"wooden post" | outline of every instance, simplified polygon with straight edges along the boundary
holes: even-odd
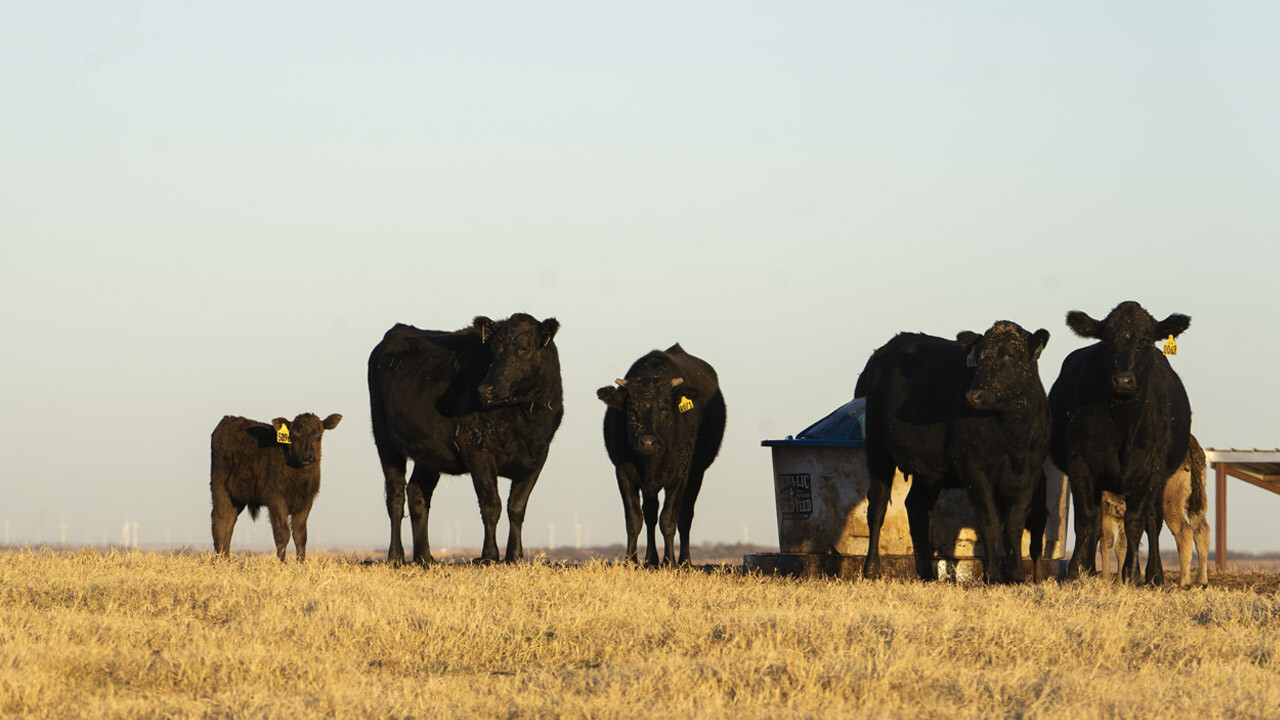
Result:
[[[1216,570],[1221,571],[1227,570],[1226,495],[1226,484],[1227,480],[1226,463],[1222,462],[1214,462],[1213,466],[1215,474],[1216,487],[1215,496],[1215,508],[1214,547]]]

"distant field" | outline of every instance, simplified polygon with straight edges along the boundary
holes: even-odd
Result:
[[[1209,591],[1135,590],[1098,582],[991,588],[902,582],[788,581],[721,571],[647,571],[595,561],[574,567],[536,562],[513,567],[460,564],[398,568],[321,556],[301,566],[258,555],[215,561],[208,554],[0,552],[0,716],[61,717],[751,717],[1280,717],[1280,577],[1267,573],[1213,575]]]

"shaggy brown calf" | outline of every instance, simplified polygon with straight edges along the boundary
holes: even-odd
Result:
[[[320,483],[321,440],[324,431],[334,429],[342,418],[341,414],[331,414],[322,421],[315,414],[305,413],[288,422],[285,418],[275,418],[270,425],[241,417],[224,416],[211,435],[212,534],[216,553],[228,556],[233,529],[240,512],[248,507],[250,515],[255,521],[262,506],[267,507],[278,558],[284,561],[291,529],[298,562],[305,561],[306,523]]]

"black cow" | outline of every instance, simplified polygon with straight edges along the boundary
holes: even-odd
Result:
[[[1053,415],[1051,453],[1054,463],[1068,475],[1075,509],[1076,546],[1068,567],[1068,578],[1078,578],[1082,568],[1093,575],[1100,524],[1099,507],[1102,490],[1126,497],[1124,528],[1128,546],[1121,572],[1122,580],[1137,582],[1139,540],[1144,529],[1149,536],[1146,582],[1156,584],[1164,582],[1158,542],[1163,516],[1161,504],[1165,483],[1186,458],[1191,430],[1191,407],[1181,380],[1154,343],[1170,336],[1177,337],[1189,327],[1190,317],[1174,313],[1158,323],[1138,302],[1126,301],[1118,305],[1100,322],[1077,310],[1067,313],[1066,323],[1077,335],[1100,341],[1067,355],[1049,396]]]
[[[368,374],[373,432],[385,479],[385,492],[391,532],[388,560],[399,564],[404,558],[400,526],[404,511],[406,459],[415,461],[407,492],[415,563],[432,562],[427,531],[430,501],[441,474],[471,473],[485,530],[481,560],[498,560],[495,532],[502,508],[497,482],[499,476],[512,479],[508,502],[509,535],[505,558],[510,563],[523,559],[522,526],[529,497],[547,458],[549,447],[563,416],[563,399],[558,351],[553,340],[560,324],[553,317],[540,322],[527,314],[516,314],[501,322],[478,316],[471,327],[454,332],[424,330],[399,323],[390,329],[369,356]]]
[[[962,331],[955,341],[919,334],[900,333],[873,354],[856,384],[855,397],[866,397],[867,462],[870,476],[868,513],[869,547],[863,573],[868,579],[880,576],[879,538],[896,466],[913,481],[906,503],[917,571],[922,580],[936,578],[929,528],[930,512],[942,488],[967,488],[977,516],[979,534],[985,547],[984,580],[1024,580],[1021,543],[1029,506],[1041,477],[1050,435],[1048,405],[1036,363],[1050,335],[1045,329],[1030,333],[1015,323],[1000,320],[983,335]],[[1004,565],[997,564],[997,547],[1003,541]]]
[[[233,416],[225,416],[214,429],[211,438],[211,485],[212,501],[211,524],[215,551],[224,556],[229,554],[233,529],[240,512],[247,507],[255,521],[262,506],[267,507],[278,558],[284,562],[291,528],[298,562],[305,561],[306,523],[320,484],[321,439],[324,431],[334,429],[343,417],[333,413],[321,421],[315,414],[303,413],[290,421],[277,417],[269,424]]]
[[[654,526],[660,522],[664,543],[663,564],[675,563],[674,535],[678,525],[680,537],[679,564],[690,563],[689,535],[696,500],[706,471],[719,452],[727,413],[715,370],[706,362],[687,353],[678,343],[664,351],[652,351],[635,362],[616,386],[601,387],[596,394],[608,406],[604,419],[604,441],[610,459],[613,463],[624,507],[628,540],[627,559],[637,562],[637,539],[641,525],[641,494],[647,534],[646,566],[658,565]],[[658,492],[666,493],[659,521]]]

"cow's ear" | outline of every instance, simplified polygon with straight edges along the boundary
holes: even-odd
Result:
[[[1187,330],[1191,322],[1191,318],[1185,314],[1174,313],[1166,318],[1157,325],[1157,329],[1158,339],[1163,339],[1169,336],[1177,337],[1183,332]]]
[[[476,316],[473,321],[473,327],[481,336],[482,342],[486,342],[494,333],[496,329],[496,322],[485,316]]]
[[[1097,338],[1100,328],[1100,323],[1082,311],[1074,310],[1068,312],[1066,318],[1066,324],[1079,336],[1085,338]]]
[[[700,399],[700,394],[697,388],[686,384],[673,388],[673,395],[678,405],[683,398],[696,402]]]
[[[621,409],[625,403],[626,393],[626,388],[611,385],[602,387],[597,390],[597,397],[608,406],[617,409]]]
[[[971,346],[983,337],[979,334],[971,331],[962,331],[957,334],[956,339],[958,343],[967,348]]]
[[[1042,328],[1036,331],[1032,336],[1030,341],[1031,357],[1032,361],[1038,361],[1049,339],[1050,335],[1047,330]]]
[[[278,432],[281,428],[283,426],[287,427],[288,419],[281,417],[277,417],[271,421],[273,428]]]
[[[554,337],[559,327],[558,319],[552,318],[548,318],[539,323],[538,331],[541,339],[540,347],[546,347]]]
[[[326,417],[322,422],[323,427],[327,430],[331,430],[337,427],[343,416],[341,414],[333,413]]]

